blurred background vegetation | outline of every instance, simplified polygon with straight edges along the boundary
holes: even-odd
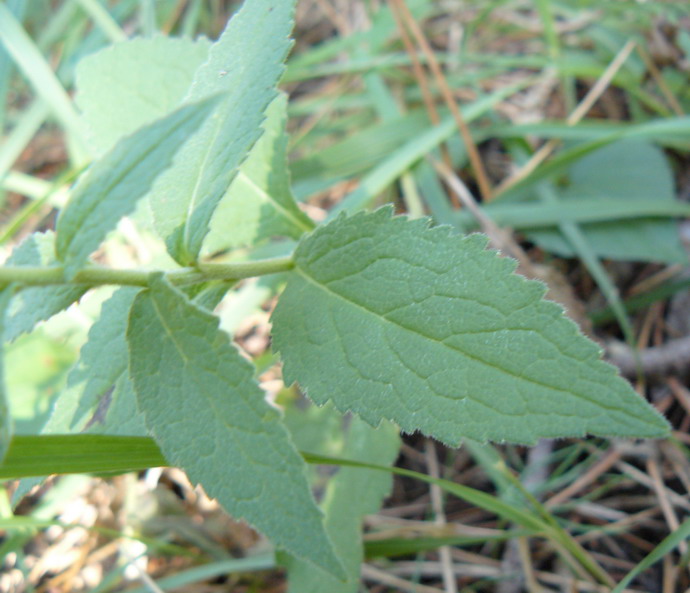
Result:
[[[447,478],[494,494],[502,503],[522,510],[530,495],[540,501],[544,517],[567,529],[616,582],[635,568],[640,571],[628,590],[670,593],[690,590],[686,536],[657,549],[656,563],[642,561],[690,515],[690,390],[690,312],[688,254],[690,203],[690,11],[687,1],[573,0],[299,0],[294,46],[282,86],[289,94],[290,159],[294,193],[310,216],[322,221],[333,208],[352,211],[389,202],[413,217],[427,215],[462,232],[485,231],[494,247],[519,260],[521,273],[541,279],[588,335],[600,342],[607,355],[675,426],[673,439],[639,443],[589,439],[541,442],[536,448],[468,444],[450,451],[417,435],[407,435],[398,465]],[[287,583],[260,538],[246,526],[233,522],[178,470],[166,469],[102,480],[81,475],[50,480],[12,508],[13,483],[0,492],[0,591],[284,591]],[[51,229],[72,180],[90,161],[88,142],[72,97],[78,60],[110,44],[138,35],[217,36],[238,4],[219,0],[4,0],[0,5],[0,250],[3,261],[31,231]],[[362,591],[500,591],[609,591],[559,557],[548,539],[505,536],[510,524],[488,511],[451,498],[445,500],[425,484],[398,477],[381,513],[367,517]],[[107,292],[103,288],[6,347],[7,381],[18,433],[40,432]],[[291,410],[305,406],[296,391],[283,389],[267,336],[273,286],[247,282],[220,307],[223,325],[258,363],[263,387],[285,405],[287,420],[301,441],[334,455],[343,448],[343,423],[327,409],[310,411],[311,425]],[[125,267],[161,258],[161,247],[135,219],[125,221],[97,256],[104,264]],[[314,474],[318,494],[329,472]],[[524,492],[511,480],[520,477]]]

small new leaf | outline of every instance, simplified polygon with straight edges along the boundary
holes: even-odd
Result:
[[[296,556],[310,561],[338,577],[345,576],[324,529],[320,513],[313,500],[306,480],[304,463],[294,447],[276,409],[268,404],[254,378],[254,368],[231,344],[226,334],[218,329],[218,318],[195,305],[159,275],[151,282],[151,288],[138,294],[131,309],[127,338],[130,346],[130,370],[140,410],[144,413],[147,425],[169,462],[186,470],[191,480],[201,483],[209,495],[215,497],[233,516],[247,520],[281,548]]]
[[[314,401],[321,404],[331,399],[341,411],[352,410],[374,425],[384,418],[396,421],[406,433],[419,430],[455,447],[463,438],[530,443],[542,437],[582,436],[587,433],[603,436],[661,437],[668,433],[668,423],[601,359],[597,345],[585,338],[557,304],[543,300],[545,286],[514,274],[514,262],[485,249],[487,240],[480,235],[456,236],[449,227],[428,228],[428,221],[393,217],[387,207],[372,214],[341,217],[304,238],[294,254],[296,266],[273,315],[273,345],[283,358],[285,382],[298,381]]]

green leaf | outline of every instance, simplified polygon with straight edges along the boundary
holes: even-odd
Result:
[[[687,519],[681,524],[665,538],[641,561],[625,576],[610,593],[623,593],[631,582],[640,574],[657,562],[668,556],[673,550],[690,537],[690,519]]]
[[[311,496],[305,475],[305,465],[293,445],[276,409],[269,405],[254,379],[254,368],[230,343],[226,334],[218,330],[218,319],[188,301],[184,295],[159,276],[151,282],[151,289],[138,294],[131,310],[128,337],[130,348],[130,369],[140,409],[144,412],[147,425],[170,463],[182,467],[193,481],[201,483],[209,495],[217,498],[227,511],[257,527],[279,547],[338,576],[344,575],[323,527],[320,514]]]
[[[139,288],[123,287],[114,293],[112,297],[103,303],[100,316],[90,329],[87,341],[81,349],[80,357],[68,376],[68,389],[79,395],[74,404],[70,407],[65,396],[58,402],[52,418],[47,427],[49,432],[85,431],[116,435],[142,436],[147,435],[142,417],[136,411],[136,400],[128,375],[129,355],[126,334],[128,314]],[[60,416],[68,416],[59,421]]]
[[[28,287],[16,293],[9,308],[5,328],[5,339],[11,341],[17,338],[20,334],[31,331],[38,322],[48,319],[80,299],[88,288],[80,285],[62,285],[58,286]],[[6,265],[21,266],[52,266],[57,264],[55,253],[55,234],[49,231],[44,233],[35,233],[31,235],[15,248]]]
[[[392,419],[406,432],[420,431],[455,446],[464,438],[531,443],[542,437],[580,436],[588,433],[605,436],[661,437],[669,432],[666,421],[619,377],[613,367],[601,361],[598,346],[583,337],[557,304],[543,300],[545,286],[514,274],[515,263],[485,249],[487,239],[480,235],[456,236],[449,227],[428,228],[428,221],[391,217],[391,209],[385,208],[374,213],[339,218],[304,238],[295,251],[295,267],[273,315],[273,345],[283,358],[286,384],[297,380],[318,405],[331,399],[340,410],[353,410],[374,426],[382,419]]]
[[[619,200],[623,207],[631,200],[648,202],[652,204],[676,204],[673,173],[667,159],[661,150],[646,141],[637,139],[623,139],[582,157],[570,170],[570,185],[562,194],[562,200],[577,207],[579,198]],[[583,224],[582,229],[588,243],[594,252],[600,256],[628,261],[661,261],[671,263],[686,263],[688,257],[681,243],[677,223],[669,219],[649,218]],[[530,237],[545,249],[565,257],[574,257],[576,253],[568,240],[555,230],[546,230],[530,233]],[[598,210],[595,204],[589,211],[593,213]]]
[[[287,563],[290,591],[297,593],[356,593],[359,589],[361,564],[363,560],[362,521],[365,515],[377,512],[384,497],[389,493],[392,482],[392,475],[384,473],[373,473],[365,468],[342,467],[329,484],[322,507],[326,515],[325,524],[339,557],[345,565],[349,577],[344,584],[320,570],[315,570],[305,562],[293,559]],[[384,466],[392,464],[398,455],[400,444],[397,427],[389,423],[384,423],[376,430],[358,419],[354,418],[350,427],[347,443],[342,454],[346,459],[366,461]]]
[[[101,153],[111,148],[118,140],[145,125],[168,114],[178,106],[188,90],[196,70],[207,57],[210,43],[205,37],[195,41],[185,38],[172,38],[159,35],[151,38],[137,38],[113,45],[89,55],[80,61],[76,69],[76,100],[88,127],[91,144]]]
[[[59,259],[64,262],[67,274],[74,275],[103,240],[108,232],[114,229],[121,217],[133,211],[139,199],[145,195],[158,175],[169,166],[180,145],[194,130],[198,128],[216,104],[217,97],[211,98],[184,106],[165,117],[146,126],[120,141],[85,173],[77,184],[69,203],[58,219],[56,250]]]
[[[219,204],[212,218],[209,233],[204,242],[204,250],[209,253],[244,246],[253,245],[262,240],[274,236],[286,236],[298,239],[304,232],[312,231],[315,225],[298,207],[292,195],[287,164],[287,135],[285,131],[287,96],[281,93],[268,107],[263,127],[264,132],[241,167],[228,191]]]
[[[5,458],[12,438],[13,429],[13,425],[10,408],[5,386],[4,357],[4,351],[0,351],[0,463]],[[4,340],[4,335],[7,309],[14,289],[11,285],[0,292],[0,339]]]
[[[136,294],[141,289],[123,286],[102,304],[100,316],[89,330],[87,342],[81,348],[80,357],[69,372],[66,387],[60,391],[47,420],[39,431],[45,435],[76,433],[105,434],[113,436],[148,436],[142,416],[136,409],[136,400],[128,373],[128,352],[125,334],[127,325],[127,315]],[[44,479],[40,474],[31,474],[34,478],[21,481],[13,497],[17,501]],[[43,475],[49,475],[58,471],[49,469]]]
[[[182,148],[172,168],[158,180],[150,198],[158,232],[165,238],[170,254],[182,265],[191,264],[197,260],[214,211],[235,177],[239,166],[262,133],[261,124],[267,107],[277,94],[276,85],[284,70],[283,62],[291,45],[289,37],[293,22],[294,0],[251,0],[246,2],[230,22],[221,37],[210,49],[208,61],[198,69],[186,100],[197,100],[213,93],[223,93],[224,99],[214,114]]]
[[[52,335],[41,327],[29,334],[20,337],[12,343],[5,345],[4,359],[5,369],[5,383],[9,398],[16,434],[35,434],[41,431],[51,415],[58,395],[64,388],[69,371],[78,355],[78,349],[63,336]]]

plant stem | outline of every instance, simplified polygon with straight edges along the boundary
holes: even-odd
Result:
[[[113,269],[97,266],[88,266],[79,271],[72,280],[67,280],[62,266],[48,267],[0,266],[0,285],[15,283],[27,286],[38,286],[76,284],[91,286],[112,285],[148,286],[150,277],[161,270],[136,270]],[[189,285],[214,280],[234,280],[288,271],[295,266],[290,256],[264,260],[217,264],[200,264],[196,267],[181,268],[162,272],[173,285]]]

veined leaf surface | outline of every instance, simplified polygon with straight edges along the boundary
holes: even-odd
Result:
[[[285,383],[297,381],[317,404],[332,400],[339,409],[354,411],[375,426],[382,419],[393,419],[406,432],[418,430],[454,446],[464,438],[531,443],[540,438],[584,435],[658,437],[668,434],[668,423],[601,359],[597,345],[585,338],[557,304],[543,300],[545,286],[514,274],[515,263],[485,249],[487,239],[478,234],[460,238],[447,227],[428,228],[428,221],[391,217],[391,209],[385,208],[374,213],[338,218],[303,239],[295,252],[295,268],[273,315],[273,345],[283,358]]]
[[[31,331],[38,322],[46,320],[78,301],[88,288],[78,285],[56,285],[54,286],[40,286],[23,288],[15,294],[7,312],[7,316],[5,328],[5,339],[12,341],[23,333]],[[6,264],[15,266],[52,266],[58,264],[55,255],[55,234],[49,231],[44,233],[35,233],[26,238],[21,244],[14,249]]]
[[[342,568],[334,553],[306,480],[304,463],[294,447],[276,409],[268,404],[255,380],[253,367],[230,343],[227,335],[218,329],[218,318],[194,305],[159,275],[147,291],[138,294],[131,310],[128,337],[130,348],[130,370],[140,409],[144,412],[147,425],[169,462],[185,469],[191,480],[201,483],[209,495],[218,499],[228,512],[251,523],[281,548],[338,576],[344,576]]]
[[[254,146],[213,215],[209,233],[204,242],[204,252],[213,253],[225,249],[253,245],[262,240],[275,236],[285,236],[296,238],[313,229],[315,225],[299,208],[292,195],[288,170],[286,122],[287,96],[281,93],[268,107],[263,125],[264,132]]]
[[[184,106],[119,141],[111,150],[95,163],[80,179],[68,204],[58,220],[57,227],[56,253],[59,259],[64,262],[67,274],[74,275],[110,231],[114,229],[121,218],[133,211],[139,199],[147,193],[157,176],[170,165],[181,144],[192,132],[198,128],[216,104],[218,98],[214,96],[204,100]]]
[[[114,435],[143,436],[147,435],[142,419],[135,414],[127,418],[118,417],[112,422],[112,413],[122,408],[137,411],[128,372],[129,354],[125,335],[128,313],[139,289],[134,287],[120,287],[102,306],[100,316],[90,329],[87,342],[82,347],[79,359],[70,372],[68,379],[68,393],[76,392],[80,395],[72,405],[73,411],[67,407],[60,415],[58,406],[48,426],[54,432],[95,432]],[[68,417],[56,422],[60,416],[69,413]],[[55,430],[60,424],[63,430]]]
[[[213,115],[183,147],[175,160],[175,166],[156,182],[151,198],[151,204],[159,233],[165,238],[170,254],[182,265],[192,264],[197,259],[213,213],[235,177],[237,170],[262,132],[261,126],[267,106],[277,95],[276,85],[284,70],[284,60],[291,45],[289,37],[293,25],[294,0],[251,0],[246,2],[230,22],[221,37],[209,50],[209,59],[197,71],[186,101],[198,100],[213,93],[223,93],[224,99]]]
[[[121,138],[135,131],[142,126],[166,115],[177,107],[187,92],[197,68],[207,57],[210,42],[205,38],[194,40],[186,38],[173,38],[157,35],[153,37],[131,39],[111,46],[89,55],[79,62],[76,69],[76,100],[88,128],[90,142],[99,153],[108,150]]]

